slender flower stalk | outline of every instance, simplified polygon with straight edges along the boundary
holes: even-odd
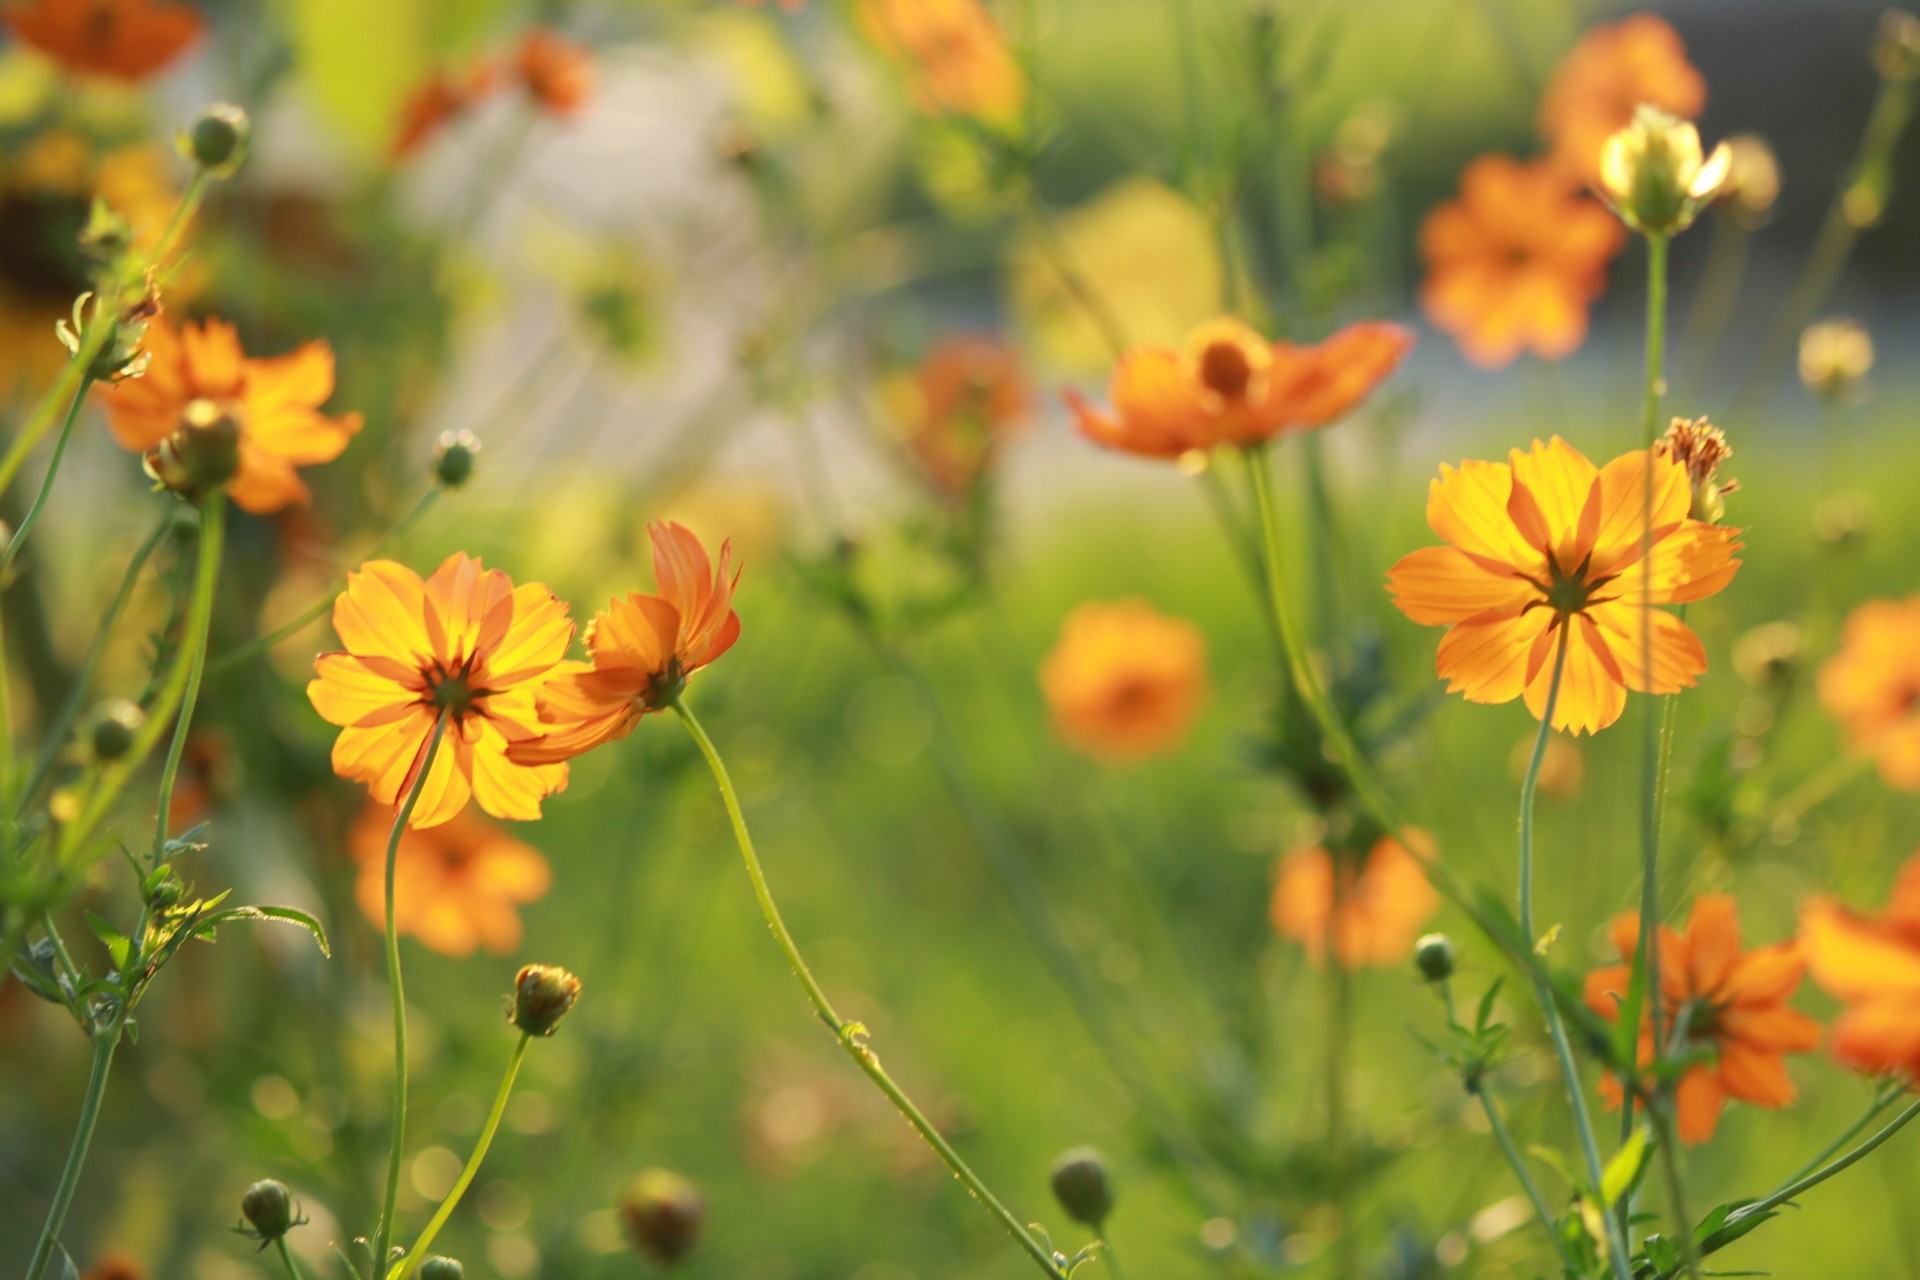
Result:
[[[187,672],[182,702],[163,767],[156,808],[154,841],[152,851],[154,866],[159,866],[170,834],[172,800],[179,770],[204,675],[206,660],[206,636],[204,630],[186,658]],[[216,494],[205,500],[202,519],[221,523],[224,518],[224,500],[222,495]]]
[[[304,1280],[303,1274],[292,1254],[283,1235],[276,1240],[277,1251],[291,1280]]]
[[[92,1031],[93,1053],[88,1081],[74,1137],[63,1172],[26,1273],[26,1280],[41,1280],[76,1190],[81,1170],[86,1160],[122,1028],[122,1020],[117,1017],[107,1026]]]
[[[66,449],[93,379],[90,373],[83,373],[66,415],[40,488],[15,532],[0,555],[0,586],[6,582],[8,572],[16,560],[39,519],[54,485]]]
[[[393,1108],[386,1187],[381,1213],[375,1228],[373,1258],[376,1269],[385,1267],[394,1218],[403,1156],[407,1102],[407,1032],[404,989],[395,919],[395,870],[399,844],[431,772],[449,717],[445,712],[437,717],[414,780],[394,819],[385,857],[385,954],[392,1009],[395,1061],[392,1095]]]
[[[1668,1185],[1671,1214],[1673,1218],[1673,1233],[1680,1241],[1683,1271],[1686,1276],[1697,1277],[1700,1273],[1699,1248],[1692,1229],[1693,1220],[1687,1205],[1680,1165],[1676,1128],[1672,1119],[1671,1108],[1663,1104],[1649,1107]]]
[[[1332,1247],[1334,1274],[1344,1280],[1360,1276],[1358,1240],[1354,1230],[1352,1198],[1352,1168],[1347,1087],[1348,1059],[1352,1033],[1352,983],[1347,964],[1336,947],[1329,945],[1325,967],[1328,1026],[1326,1036],[1325,1083],[1327,1112],[1327,1155],[1330,1170],[1329,1195],[1336,1213]],[[1333,877],[1332,919],[1338,920],[1342,902],[1342,875],[1336,871]]]
[[[722,757],[682,696],[670,704],[703,754],[719,789],[756,898],[766,922],[810,1004],[853,1061],[912,1126],[971,1195],[987,1209],[1047,1277],[1065,1280],[1065,1271],[1051,1251],[1006,1208],[885,1070],[865,1040],[866,1027],[840,1018],[807,965],[780,914],[754,848],[740,804]]]
[[[512,1089],[525,1056],[532,1035],[523,1032],[512,1054],[493,1104],[480,1133],[473,1151],[454,1185],[405,1258],[390,1274],[392,1280],[404,1280],[413,1275],[427,1255],[429,1248],[473,1182],[498,1130]]]
[[[1727,1222],[1729,1226],[1756,1215],[1766,1213],[1785,1204],[1849,1168],[1889,1140],[1920,1114],[1920,1101],[1915,1101],[1902,1110],[1896,1117],[1878,1132],[1845,1155],[1800,1178],[1791,1182],[1765,1197],[1743,1207],[1729,1215]]]
[[[1543,1229],[1553,1243],[1556,1253],[1567,1272],[1574,1273],[1577,1269],[1557,1228],[1551,1211],[1535,1180],[1528,1171],[1496,1105],[1483,1083],[1475,1092],[1491,1130],[1507,1161],[1519,1180]]]

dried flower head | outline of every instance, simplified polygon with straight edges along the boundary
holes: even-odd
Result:
[[[1681,463],[1687,472],[1692,498],[1689,514],[1694,520],[1717,524],[1724,517],[1724,496],[1738,489],[1738,480],[1718,477],[1718,467],[1733,454],[1723,434],[1705,418],[1687,419],[1677,417],[1672,420],[1665,436],[1657,447],[1665,455]]]

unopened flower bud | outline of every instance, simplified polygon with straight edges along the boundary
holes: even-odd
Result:
[[[235,175],[248,159],[251,129],[250,119],[244,109],[229,103],[216,103],[204,109],[180,140],[181,150],[195,165],[212,177],[226,179]]]
[[[1415,945],[1414,958],[1416,967],[1426,982],[1437,983],[1449,980],[1455,971],[1457,958],[1455,946],[1447,935],[1440,933],[1432,933],[1419,938]]]
[[[1719,193],[1720,200],[1739,223],[1749,228],[1759,227],[1769,219],[1779,196],[1781,178],[1775,153],[1765,139],[1756,134],[1743,134],[1726,140],[1731,158],[1727,179]]]
[[[560,1021],[576,1002],[581,986],[580,980],[570,972],[557,966],[534,964],[522,967],[516,978],[513,1010],[509,1020],[528,1035],[551,1036]]]
[[[1697,129],[1691,124],[1651,106],[1641,105],[1630,124],[1612,135],[1602,147],[1600,162],[1600,188],[1624,223],[1648,236],[1671,236],[1689,227],[1703,207],[1716,196],[1730,169],[1733,154],[1724,142],[1704,159]]]
[[[94,760],[106,761],[121,759],[131,748],[135,737],[146,717],[140,707],[126,699],[117,697],[106,700],[95,709],[88,737],[88,747]]]
[[[186,887],[172,865],[163,865],[146,875],[142,884],[143,895],[151,906],[162,909],[177,905],[185,897]]]
[[[144,460],[147,472],[164,487],[191,500],[198,500],[224,485],[238,472],[240,427],[231,410],[205,398],[192,400],[182,414],[183,424]]]
[[[305,1219],[297,1214],[286,1186],[275,1179],[265,1179],[251,1185],[242,1196],[242,1213],[248,1225],[234,1228],[237,1232],[259,1241],[263,1247],[287,1234],[292,1227],[303,1224]]]
[[[444,431],[437,439],[434,457],[434,475],[437,482],[445,488],[456,489],[466,484],[472,477],[481,443],[470,431]]]
[[[1899,9],[1889,9],[1882,16],[1876,37],[1873,53],[1875,68],[1884,79],[1895,81],[1911,80],[1920,77],[1920,19],[1913,14]]]
[[[464,1272],[463,1265],[454,1258],[438,1255],[427,1257],[421,1264],[416,1273],[420,1280],[462,1280]]]
[[[1858,398],[1865,378],[1874,365],[1875,349],[1870,333],[1858,322],[1848,319],[1824,321],[1810,326],[1801,334],[1798,362],[1799,376],[1806,389],[1815,396],[1835,402],[1848,402]]]
[[[657,1262],[670,1265],[689,1253],[697,1243],[705,1221],[705,1204],[696,1186],[674,1171],[652,1167],[639,1174],[621,1200],[619,1212],[635,1248]]]
[[[1104,1156],[1094,1147],[1079,1147],[1068,1150],[1055,1160],[1050,1177],[1052,1190],[1065,1212],[1075,1221],[1098,1230],[1111,1212],[1115,1197]]]

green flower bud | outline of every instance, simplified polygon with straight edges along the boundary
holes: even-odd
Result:
[[[95,709],[88,737],[88,747],[93,758],[100,761],[120,760],[131,749],[134,739],[144,722],[145,716],[141,708],[126,698],[107,699]]]
[[[705,1204],[697,1188],[680,1174],[660,1168],[642,1170],[623,1197],[618,1210],[635,1248],[660,1264],[672,1264],[689,1253],[698,1242],[705,1220]]]
[[[477,454],[481,448],[480,442],[470,431],[444,432],[437,439],[434,460],[434,475],[437,482],[445,488],[456,489],[467,483],[472,476]]]
[[[581,986],[580,980],[570,972],[557,966],[533,964],[522,968],[516,978],[513,1011],[510,1018],[513,1024],[528,1035],[551,1036],[560,1021],[576,1002]]]
[[[464,1272],[462,1264],[454,1258],[437,1255],[427,1257],[421,1264],[416,1273],[420,1280],[462,1280]]]
[[[1455,971],[1457,955],[1454,945],[1447,935],[1433,932],[1422,937],[1416,942],[1414,956],[1416,967],[1427,982],[1436,983],[1449,979]]]
[[[217,103],[206,107],[180,140],[180,148],[187,158],[210,176],[222,179],[231,178],[242,168],[248,157],[251,129],[250,119],[242,108],[228,103]]]
[[[231,408],[206,399],[195,399],[184,410],[182,426],[145,459],[146,471],[164,487],[195,502],[222,487],[238,472],[240,428]]]
[[[1099,1230],[1111,1211],[1115,1198],[1104,1156],[1093,1147],[1078,1147],[1065,1152],[1055,1161],[1051,1173],[1052,1190],[1062,1207],[1074,1221]]]
[[[252,1184],[242,1196],[242,1213],[249,1225],[236,1227],[234,1231],[259,1241],[263,1247],[282,1237],[295,1226],[303,1224],[306,1220],[294,1207],[287,1187],[277,1180],[265,1179]]]

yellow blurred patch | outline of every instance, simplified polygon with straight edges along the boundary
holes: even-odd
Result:
[[[55,88],[58,78],[54,64],[43,56],[15,44],[0,56],[0,126],[25,124],[37,116],[41,107]]]
[[[347,145],[368,156],[383,155],[396,133],[399,109],[408,94],[430,73],[434,60],[426,9],[421,0],[290,0],[290,22],[294,52],[307,99]]]
[[[811,96],[803,74],[775,23],[766,16],[742,12],[721,12],[708,15],[693,29],[691,44],[720,66],[733,84],[735,101],[748,122],[764,133],[774,133],[803,121],[811,112]]]

